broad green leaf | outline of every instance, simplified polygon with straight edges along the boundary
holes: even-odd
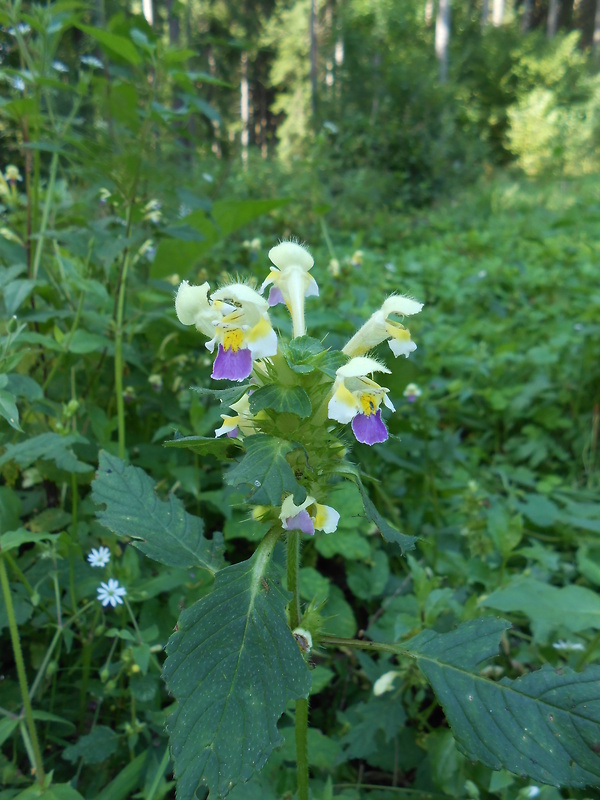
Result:
[[[70,472],[84,473],[92,471],[93,467],[79,460],[72,451],[71,444],[87,444],[87,439],[77,434],[70,434],[65,436],[55,433],[44,433],[26,440],[22,442],[6,446],[5,451],[0,458],[0,467],[13,460],[24,470],[38,460],[49,460],[54,462],[58,468]]]
[[[14,718],[5,717],[2,719],[0,719],[0,745],[2,745],[13,733],[19,725],[19,718]]]
[[[76,763],[81,757],[86,764],[94,764],[99,763],[107,759],[116,752],[119,740],[117,735],[111,728],[102,725],[98,725],[88,734],[80,737],[75,744],[66,746],[61,756],[72,763]]]
[[[68,344],[69,351],[76,354],[85,354],[93,352],[99,352],[105,349],[111,348],[112,343],[107,337],[80,329],[75,331]]]
[[[246,452],[241,461],[226,474],[225,479],[228,484],[236,487],[242,484],[247,484],[253,487],[251,498],[254,504],[280,506],[283,492],[292,493],[297,504],[303,503],[307,493],[297,481],[285,456],[297,448],[290,442],[262,434],[258,434],[246,438],[244,442]]]
[[[32,292],[36,284],[35,281],[27,279],[18,279],[8,284],[4,289],[4,298],[7,314],[11,316],[15,314]]]
[[[171,448],[186,448],[201,455],[214,455],[220,458],[226,458],[230,459],[239,453],[242,444],[238,440],[223,436],[218,438],[214,437],[189,436],[177,438],[164,442],[163,446]]]
[[[389,742],[400,730],[406,722],[406,713],[400,701],[390,702],[388,697],[373,697],[367,703],[363,702],[353,706],[344,714],[347,730],[340,743],[344,749],[344,754],[348,760],[367,757],[378,749],[376,735],[381,731],[384,735],[385,741]]]
[[[252,386],[252,384],[243,384],[219,390],[202,387],[191,387],[191,390],[201,395],[209,395],[220,401],[224,408],[227,408],[238,401]]]
[[[105,504],[105,509],[96,513],[99,521],[119,536],[130,537],[133,545],[151,558],[169,566],[182,567],[202,567],[214,574],[222,564],[222,545],[220,537],[209,541],[203,537],[203,520],[187,513],[181,501],[172,495],[164,502],[154,492],[154,482],[142,469],[128,465],[116,457],[101,451],[98,473],[92,484],[92,499],[98,504]]]
[[[279,573],[268,567],[269,550],[259,547],[250,560],[224,569],[217,574],[213,591],[184,612],[179,619],[177,630],[168,641],[164,675],[168,688],[178,701],[178,707],[168,722],[179,800],[191,800],[202,787],[207,787],[215,797],[225,797],[233,786],[246,781],[263,766],[273,749],[281,744],[282,739],[277,729],[277,722],[289,701],[307,696],[310,686],[310,674],[286,622],[285,608],[290,596],[279,587]]]
[[[83,796],[68,784],[52,784],[46,788],[41,789],[37,783],[17,795],[12,795],[12,800],[84,800]]]
[[[198,242],[180,241],[176,239],[163,238],[158,246],[156,255],[151,267],[151,277],[160,278],[176,272],[184,276],[188,276],[202,255],[209,250],[220,240],[260,216],[290,203],[290,198],[274,199],[218,201],[213,204],[211,217],[201,210],[192,212],[181,220],[182,225],[191,226],[204,235],[204,241]]]
[[[28,543],[36,543],[42,541],[47,541],[53,539],[52,534],[48,533],[34,533],[24,528],[19,528],[18,530],[6,532],[0,536],[0,551],[6,551],[18,548],[23,544]]]
[[[285,346],[281,348],[288,364],[293,371],[300,373],[307,373],[313,371],[316,363],[325,351],[320,341],[311,337],[305,335],[294,339]]]
[[[311,402],[307,393],[302,387],[298,386],[289,387],[276,384],[271,384],[259,388],[250,396],[250,410],[253,415],[264,409],[270,409],[280,413],[286,412],[295,414],[302,418],[308,417],[312,410]]]
[[[93,38],[108,51],[111,56],[116,56],[121,58],[133,65],[139,64],[142,58],[131,40],[123,36],[115,34],[105,30],[85,25],[79,24],[76,26]]]
[[[481,601],[482,606],[505,612],[514,612],[525,614],[531,621],[531,626],[536,640],[542,643],[547,643],[552,635],[562,628],[574,633],[589,629],[600,629],[600,596],[595,592],[582,586],[570,585],[563,587],[552,586],[530,577],[516,576],[509,584],[493,592]]]
[[[598,785],[600,773],[600,668],[596,665],[579,674],[568,668],[554,669],[548,666],[514,680],[504,678],[497,683],[481,676],[480,669],[483,662],[497,654],[501,635],[510,626],[506,621],[489,617],[466,622],[450,633],[439,634],[432,630],[425,631],[405,644],[406,649],[416,657],[418,666],[432,684],[461,750],[471,759],[480,761],[494,770],[503,769],[556,787]]]
[[[317,728],[309,728],[307,732],[308,754],[309,765],[319,769],[332,770],[338,761],[341,754],[340,744],[334,739],[326,736]],[[283,731],[284,741],[281,751],[281,756],[287,761],[294,762],[296,758],[296,752],[295,731],[293,727],[288,727]]]
[[[357,485],[361,495],[365,512],[368,518],[376,525],[385,541],[389,543],[394,543],[399,545],[403,554],[408,550],[413,549],[417,539],[400,532],[384,519],[379,513],[369,496],[358,475],[356,478]]]

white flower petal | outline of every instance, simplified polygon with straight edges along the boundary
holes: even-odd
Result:
[[[175,300],[175,306],[177,315],[180,322],[185,325],[191,325],[196,324],[196,320],[199,314],[205,311],[210,307],[208,299],[209,284],[206,282],[200,286],[192,286],[187,281],[183,281],[179,286]]]
[[[406,316],[412,315],[418,313],[422,310],[424,304],[405,296],[399,295],[392,295],[384,301],[381,310],[386,318],[391,314]]]
[[[389,398],[387,392],[385,392],[383,396],[383,404],[393,412],[396,410],[393,404]]]
[[[411,340],[400,340],[392,338],[388,340],[388,344],[395,357],[403,355],[408,359],[409,354],[413,352],[417,349],[417,345]]]
[[[293,266],[297,266],[306,271],[310,270],[314,264],[314,260],[306,248],[294,242],[285,241],[270,249],[268,256],[273,263],[282,270],[286,269]]]
[[[337,528],[340,517],[340,513],[332,507],[316,503],[316,514],[314,520],[315,528],[328,534],[334,532]]]
[[[334,383],[334,392],[328,404],[328,417],[343,424],[349,423],[360,412],[360,404],[356,398],[346,387],[342,380],[337,384],[337,388]]]
[[[391,371],[381,363],[371,358],[365,356],[352,358],[348,363],[341,367],[336,371],[336,375],[344,378],[357,377],[363,377],[374,372],[390,373]]]

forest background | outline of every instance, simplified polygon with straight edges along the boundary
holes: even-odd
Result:
[[[355,493],[339,489],[336,504],[350,515],[336,533],[305,542],[301,581],[302,600],[324,606],[327,634],[399,643],[427,628],[443,633],[472,620],[501,615],[512,623],[494,660],[481,666],[487,679],[515,679],[545,665],[582,671],[600,656],[600,521],[598,451],[600,420],[600,288],[600,0],[265,0],[65,3],[7,3],[0,11],[0,290],[3,296],[0,347],[0,568],[4,603],[0,605],[0,800],[155,799],[176,797],[164,724],[173,703],[161,678],[163,649],[181,610],[210,591],[213,576],[183,565],[149,561],[120,530],[101,525],[91,487],[101,450],[146,471],[147,490],[201,518],[207,537],[223,533],[227,563],[246,559],[265,530],[241,508],[241,491],[226,485],[216,459],[162,444],[177,435],[213,436],[222,408],[195,387],[211,386],[209,358],[197,333],[178,324],[172,301],[180,279],[216,284],[230,275],[262,281],[269,249],[282,238],[297,237],[311,247],[321,297],[306,302],[308,331],[335,349],[394,291],[426,303],[410,328],[419,348],[388,379],[395,408],[386,445],[354,445],[352,453],[367,471],[369,495],[388,520],[419,541],[408,554],[386,547]],[[320,648],[312,655],[311,726],[307,735],[314,798],[597,798],[598,788],[565,787],[547,763],[547,782],[508,770],[502,761],[476,760],[450,730],[439,702],[415,665],[350,649],[337,655]],[[295,790],[293,713],[289,709],[280,725],[284,741],[260,775],[229,793],[234,800],[292,798]],[[101,606],[96,591],[109,577],[127,591],[122,604]],[[107,547],[110,560],[94,568],[89,553]],[[276,326],[289,334],[289,321],[280,314]]]

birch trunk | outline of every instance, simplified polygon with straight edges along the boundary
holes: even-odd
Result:
[[[489,18],[489,0],[483,0],[482,5],[481,24],[482,29],[487,25]]]
[[[450,0],[439,0],[438,12],[436,17],[435,38],[435,52],[440,65],[440,80],[443,84],[447,81],[448,73],[450,26]]]
[[[504,14],[504,0],[493,0],[492,19],[492,24],[496,27],[502,25]]]
[[[243,167],[247,170],[248,162],[249,128],[249,93],[248,70],[248,54],[244,51],[241,55],[241,66],[240,99],[241,135],[242,157]]]
[[[600,58],[600,0],[596,0],[596,8],[594,25],[593,42],[593,51],[596,58]]]
[[[311,100],[312,112],[314,117],[316,111],[317,97],[317,34],[316,30],[317,12],[317,0],[311,0],[310,20],[309,24],[310,46],[310,70]]]

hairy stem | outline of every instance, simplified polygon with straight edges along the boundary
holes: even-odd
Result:
[[[27,728],[31,742],[32,757],[36,780],[42,786],[44,785],[45,775],[40,747],[35,726],[29,692],[23,656],[8,577],[3,557],[0,553],[0,581],[2,588],[15,661]]]
[[[308,778],[308,751],[307,737],[308,725],[308,699],[300,698],[296,701],[295,714],[295,731],[298,791],[298,800],[308,800],[309,795]],[[292,596],[289,607],[289,617],[292,630],[299,626],[301,619],[301,612],[299,578],[300,556],[300,533],[296,531],[289,531],[287,535],[287,587]]]

